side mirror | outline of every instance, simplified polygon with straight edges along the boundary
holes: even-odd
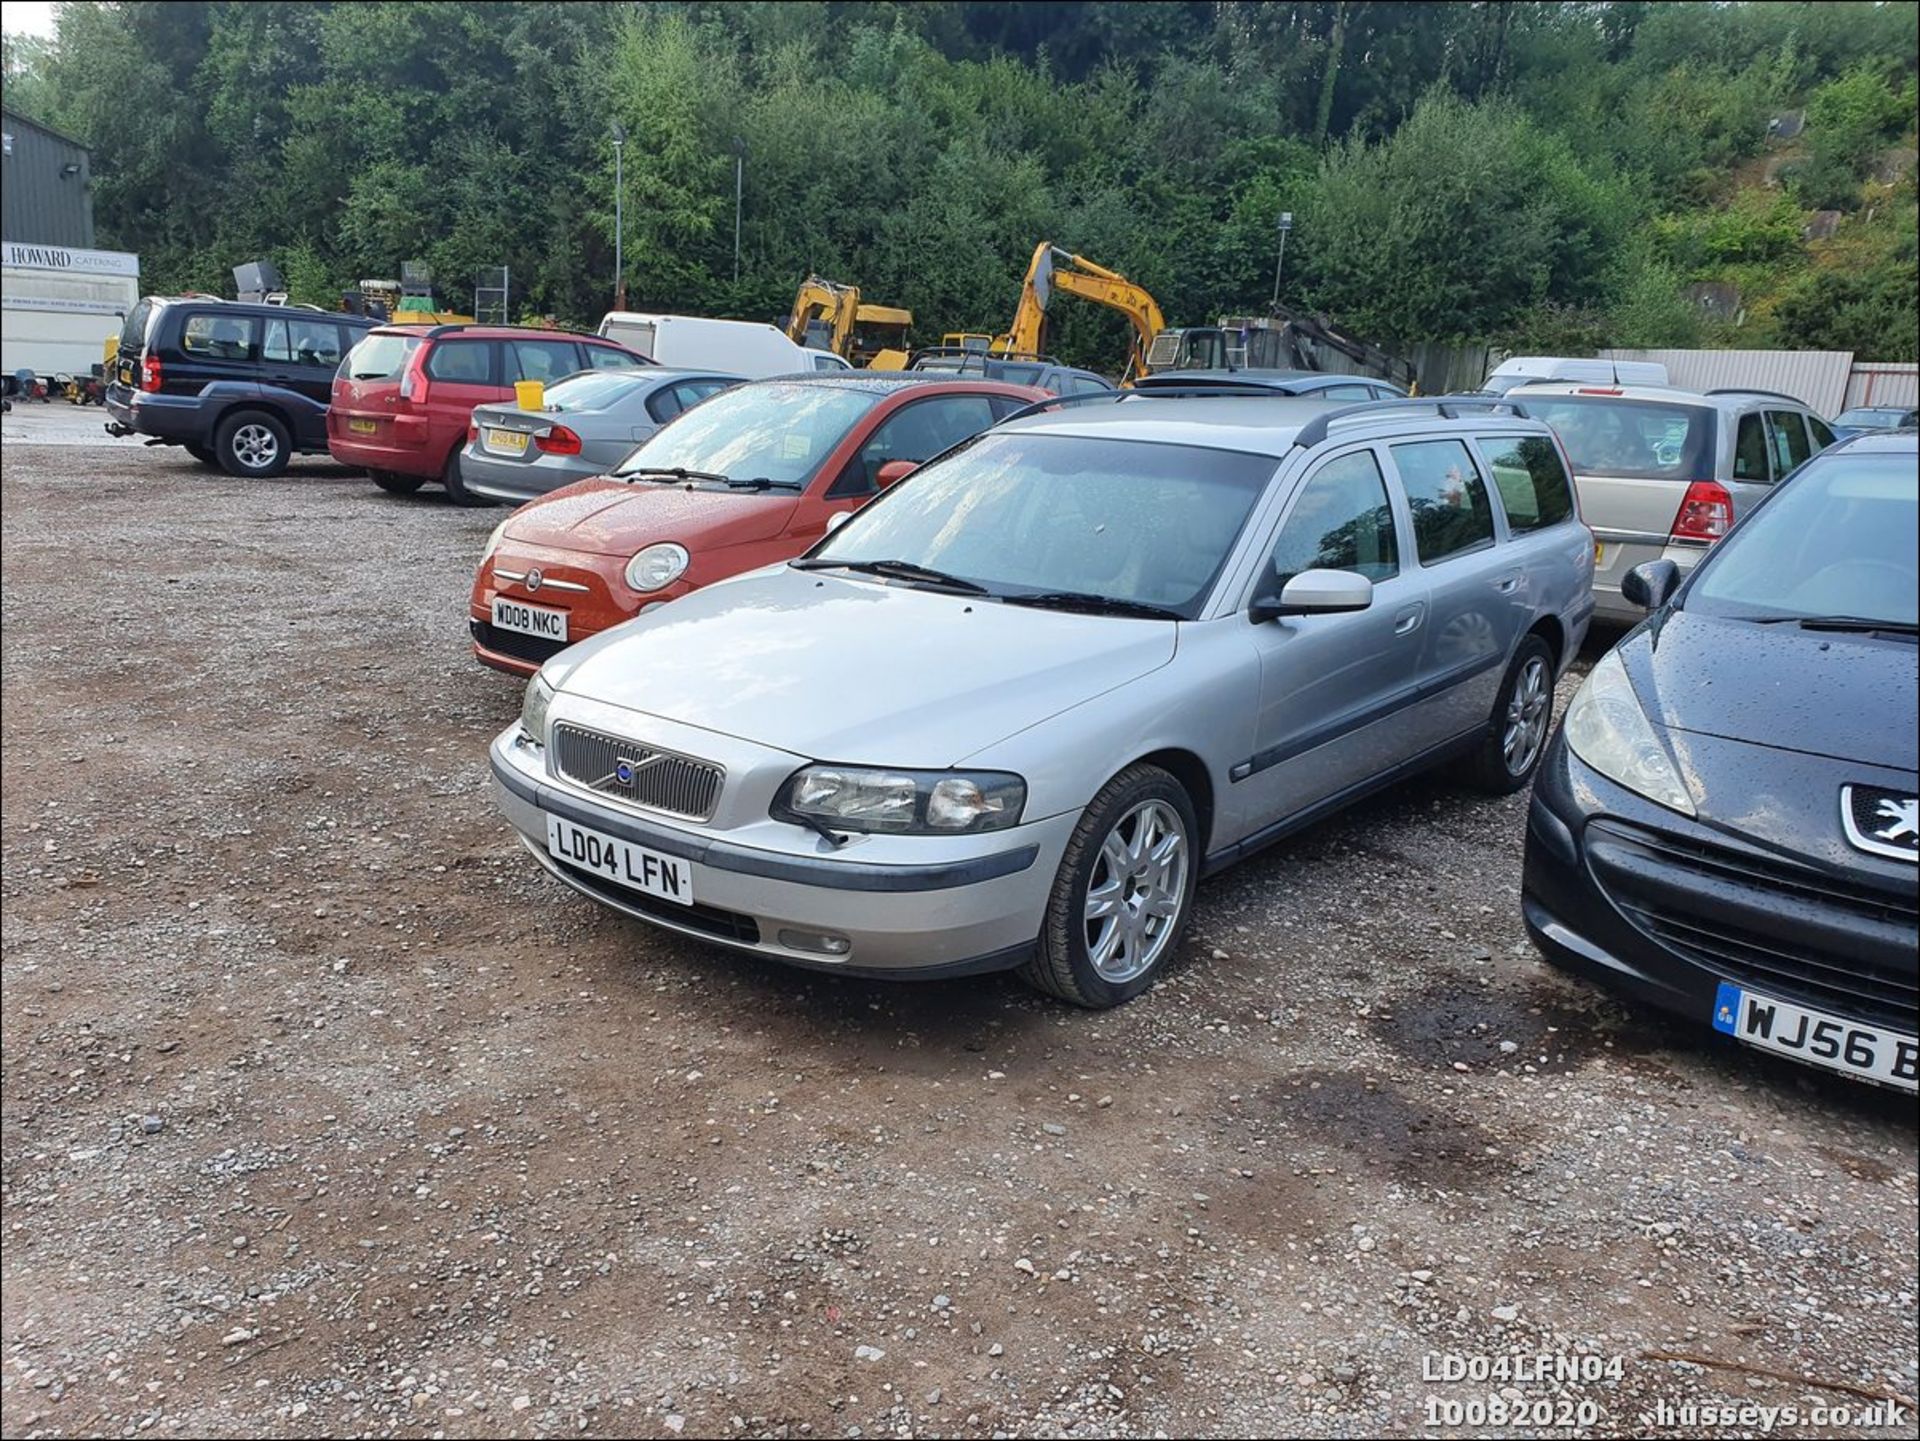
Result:
[[[1678,587],[1680,579],[1679,569],[1673,561],[1663,559],[1644,563],[1633,568],[1622,578],[1621,597],[1628,603],[1649,611],[1656,610],[1665,605]]]
[[[908,460],[895,460],[884,463],[877,472],[876,481],[878,488],[883,490],[888,488],[919,468],[919,462]]]
[[[1276,596],[1269,594],[1256,598],[1249,612],[1254,622],[1263,622],[1285,616],[1352,613],[1369,609],[1373,599],[1373,584],[1367,577],[1345,570],[1313,569],[1294,575]]]

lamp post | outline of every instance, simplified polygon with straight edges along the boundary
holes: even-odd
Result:
[[[1278,242],[1278,252],[1272,305],[1277,309],[1279,302],[1281,279],[1284,261],[1284,253],[1287,236],[1293,225],[1293,212],[1282,212],[1277,220]]]
[[[625,284],[623,258],[623,147],[627,135],[620,121],[616,118],[611,125],[611,138],[616,160],[616,280],[614,306],[616,310],[625,310]]]
[[[740,274],[741,228],[743,205],[743,168],[746,145],[743,137],[735,137],[734,144],[736,159],[736,209],[734,243],[734,283],[737,288]]]

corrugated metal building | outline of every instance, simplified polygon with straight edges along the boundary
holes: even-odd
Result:
[[[91,249],[95,241],[89,153],[84,145],[10,110],[0,110],[0,178],[0,240]]]
[[[1682,388],[1699,390],[1739,387],[1767,390],[1797,397],[1829,419],[1854,406],[1920,404],[1920,368],[1911,363],[1861,361],[1851,352],[1752,350],[1607,350],[1599,353],[1608,359],[1656,361],[1666,365],[1672,383]]]

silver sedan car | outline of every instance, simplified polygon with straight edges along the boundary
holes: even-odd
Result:
[[[704,398],[739,383],[734,376],[650,366],[644,368],[584,371],[559,380],[546,389],[543,409],[533,411],[502,403],[475,407],[459,463],[462,485],[476,496],[519,504],[577,481],[609,472],[661,426]]]
[[[930,977],[1015,968],[1048,993],[1087,1006],[1114,1006],[1143,990],[1175,950],[1200,879],[1380,787],[1444,761],[1495,793],[1525,786],[1548,737],[1553,680],[1579,649],[1592,608],[1592,537],[1578,517],[1565,458],[1550,430],[1496,402],[1390,401],[1337,410],[1311,399],[1102,396],[1014,417],[900,481],[800,558],[714,585],[557,655],[529,685],[522,716],[490,748],[498,802],[536,860],[571,887],[651,924],[793,964],[857,973]]]

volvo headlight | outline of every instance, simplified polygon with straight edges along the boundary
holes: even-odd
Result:
[[[1668,752],[1642,710],[1617,650],[1600,659],[1571,702],[1563,726],[1568,745],[1581,760],[1612,780],[1661,805],[1690,816],[1696,815],[1694,804]]]
[[[862,832],[929,834],[967,834],[1005,829],[1018,824],[1026,797],[1025,783],[1016,775],[987,772],[934,772],[821,765],[801,769],[784,784],[771,813],[777,818]]]
[[[633,556],[625,570],[626,584],[636,592],[645,593],[659,590],[677,580],[689,566],[689,555],[686,549],[675,543],[658,543],[644,548]]]
[[[521,718],[521,727],[526,736],[535,743],[545,745],[548,710],[556,692],[554,686],[548,682],[543,671],[535,675],[528,685],[525,693]]]

